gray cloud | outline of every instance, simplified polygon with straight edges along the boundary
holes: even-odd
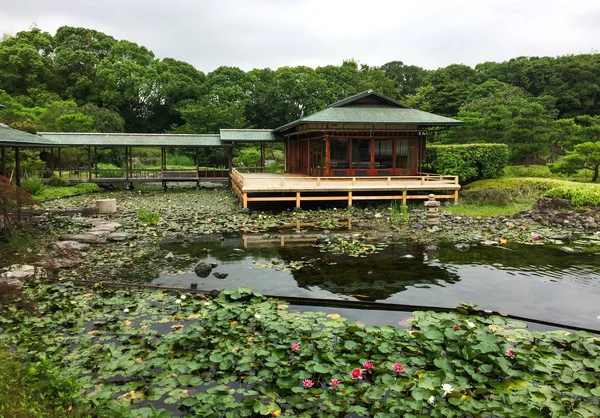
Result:
[[[142,1],[118,0],[23,0],[16,2],[4,0],[0,12],[0,32],[13,33],[26,29],[34,22],[43,30],[53,33],[61,25],[80,26],[99,30],[120,39],[126,39],[148,47],[159,57],[171,57],[189,62],[206,72],[222,65],[235,66],[245,69],[303,65],[314,67],[331,64],[339,65],[345,59],[353,58],[368,65],[379,65],[395,60],[428,68],[435,68],[453,63],[475,64],[487,61],[500,61],[523,55],[558,55],[584,53],[600,49],[600,3],[594,0],[581,0],[567,4],[560,0],[531,0],[525,1],[501,0],[423,0],[419,1],[379,0],[209,0],[148,0]]]

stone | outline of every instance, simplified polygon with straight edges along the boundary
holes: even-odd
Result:
[[[209,263],[204,262],[200,262],[195,266],[194,270],[197,276],[202,277],[200,278],[205,278],[209,276],[213,268],[211,264]]]
[[[112,232],[121,227],[122,226],[120,223],[116,222],[102,222],[104,223],[99,223],[94,226],[90,231],[103,231]]]
[[[23,285],[22,281],[16,278],[6,277],[4,275],[0,275],[0,285],[9,286],[7,287],[12,287],[19,290],[21,289]]]
[[[436,233],[440,231],[441,230],[439,226],[435,225],[427,229],[427,231],[430,233]]]
[[[72,268],[77,266],[81,264],[81,257],[78,255],[72,255],[74,256],[69,256],[46,258],[39,263],[45,268],[50,270],[54,270],[62,268]]]
[[[90,249],[90,244],[81,242],[73,241],[59,241],[54,243],[54,247],[59,250],[74,251],[86,252]]]
[[[573,239],[573,235],[571,234],[566,234],[562,235],[554,235],[547,237],[552,240],[567,241]]]
[[[571,253],[576,253],[576,250],[570,247],[564,246],[566,247],[561,247],[560,250],[566,253],[573,254]]]
[[[471,248],[469,244],[464,243],[460,243],[455,245],[455,249],[460,252],[467,252]]]
[[[0,284],[4,284],[21,290],[23,283],[24,280],[37,278],[46,276],[46,271],[31,265],[20,265],[16,264],[9,267],[7,272],[0,274]]]
[[[98,213],[113,213],[117,212],[116,199],[99,199],[95,201],[96,207],[98,211]]]
[[[106,238],[102,236],[97,235],[88,233],[82,234],[65,234],[60,236],[59,239],[61,241],[74,241],[82,243],[94,244],[98,244],[106,242]]]
[[[210,249],[206,248],[202,248],[201,251],[202,253],[206,253],[210,252]]]
[[[496,241],[489,240],[485,240],[480,242],[480,245],[485,246],[497,246],[500,244]]]
[[[237,254],[242,254],[246,252],[243,249],[235,248],[232,251],[232,253]]]
[[[165,257],[166,260],[171,261],[174,259],[175,259],[175,255],[171,252],[170,252],[166,254]]]
[[[410,254],[406,254],[406,255],[400,257],[400,258],[405,259],[413,259],[416,257]]]
[[[133,233],[121,232],[117,232],[115,233],[111,233],[106,236],[107,240],[112,241],[124,241],[134,239],[138,236],[137,235]]]
[[[228,273],[218,272],[214,272],[213,275],[215,277],[218,279],[225,279],[228,275]]]
[[[428,253],[434,253],[439,252],[439,248],[437,245],[431,244],[429,245],[427,245],[424,250]]]

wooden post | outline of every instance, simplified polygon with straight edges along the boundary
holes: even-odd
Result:
[[[61,148],[58,148],[58,157],[59,173],[59,177],[63,178],[62,177],[62,169],[61,152]]]
[[[330,176],[331,175],[330,168],[330,141],[328,136],[326,134],[325,138],[326,142],[325,147],[325,171],[324,175],[326,176]]]
[[[353,194],[352,196],[352,191],[348,191],[348,208],[352,207],[352,200]]]
[[[6,167],[6,150],[4,146],[1,146],[0,149],[1,154],[0,169],[0,175],[5,177],[7,176]]]
[[[21,171],[20,160],[20,151],[19,147],[15,147],[15,174],[16,186],[19,187],[21,186],[21,176],[20,169]]]
[[[129,180],[128,160],[128,151],[129,147],[126,146],[125,149],[125,159],[124,163],[125,169],[125,176],[126,180]]]
[[[53,176],[54,174],[55,167],[54,160],[54,151],[53,147],[50,147],[50,159],[51,159],[50,163],[50,167],[52,174]]]
[[[458,203],[458,197],[459,191],[457,190],[455,190],[454,195],[454,202],[455,204]]]
[[[96,178],[98,178],[98,161],[97,152],[97,148],[98,147],[94,146],[93,151],[94,159],[95,177]]]
[[[301,193],[300,192],[296,192],[296,208],[299,209],[300,209],[301,195]]]
[[[288,166],[288,140],[284,141],[284,172],[288,172],[289,171]]]
[[[407,190],[403,190],[402,193],[402,205],[405,206],[406,206],[407,200]]]
[[[198,189],[200,185],[199,182],[199,149],[200,148],[196,147],[195,152],[196,174],[196,181],[197,187]]]
[[[242,199],[243,209],[247,209],[248,207],[248,200],[247,193],[245,192],[243,192]]]
[[[92,177],[92,170],[91,151],[91,146],[88,146],[87,148],[88,160],[88,180],[91,181]]]
[[[261,173],[263,173],[265,169],[265,145],[263,141],[261,141],[260,144],[260,163]]]

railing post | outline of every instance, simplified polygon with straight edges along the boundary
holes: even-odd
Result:
[[[321,178],[319,177],[317,177],[317,186],[320,186],[321,184]]]

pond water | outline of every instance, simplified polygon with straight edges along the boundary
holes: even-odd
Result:
[[[226,279],[219,279],[211,275],[202,279],[193,272],[159,277],[152,283],[189,288],[195,282],[200,289],[217,289],[246,286],[265,294],[276,295],[375,301],[389,303],[447,307],[453,308],[462,302],[475,303],[481,308],[532,318],[600,330],[600,257],[593,254],[569,254],[548,246],[526,245],[514,245],[499,247],[476,246],[465,252],[456,251],[454,244],[439,244],[436,249],[411,242],[390,243],[378,252],[362,258],[324,252],[314,245],[317,236],[297,234],[271,239],[262,237],[242,236],[220,237],[206,236],[162,243],[163,250],[194,260],[190,268],[200,261],[219,264],[212,272],[228,273]],[[349,311],[348,319],[371,323],[397,323],[398,317],[385,312]]]

